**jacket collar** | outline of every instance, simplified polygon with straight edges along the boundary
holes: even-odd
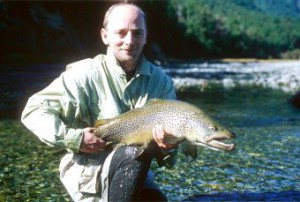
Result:
[[[113,68],[114,71],[119,74],[125,76],[126,74],[122,67],[120,66],[119,61],[118,61],[110,48],[107,48],[107,56],[106,54],[107,59],[106,61],[108,68]],[[146,75],[150,76],[152,75],[150,69],[150,65],[145,56],[143,54],[140,56],[140,60],[137,67],[136,74],[137,75]]]

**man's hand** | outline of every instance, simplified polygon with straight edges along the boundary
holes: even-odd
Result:
[[[154,127],[152,132],[154,139],[159,147],[162,149],[166,150],[175,149],[177,146],[177,144],[167,144],[166,141],[166,137],[172,135],[172,134],[164,129],[162,125],[156,125],[158,126]]]
[[[94,134],[95,128],[92,128],[88,127],[83,129],[83,137],[80,148],[80,151],[86,153],[94,153],[98,152],[103,149],[105,148],[106,144],[107,143],[96,136]]]

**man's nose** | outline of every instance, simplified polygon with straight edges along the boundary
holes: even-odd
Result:
[[[133,39],[134,41],[133,37],[133,33],[130,31],[128,31],[124,39],[124,42],[128,45],[129,45],[133,44]]]

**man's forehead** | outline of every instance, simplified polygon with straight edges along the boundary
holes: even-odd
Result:
[[[131,24],[136,26],[137,29],[146,29],[146,21],[144,12],[138,7],[134,5],[126,4],[124,5],[117,5],[110,10],[106,20],[106,26],[111,27],[113,27],[117,29],[123,29],[126,24],[131,23]],[[135,29],[134,26],[133,29]]]
[[[143,30],[145,29],[145,25],[142,17],[130,18],[124,16],[124,18],[121,16],[114,18],[116,17],[111,16],[112,18],[111,17],[107,25],[108,29],[120,29],[118,30],[125,29],[135,30],[139,29]]]
[[[127,11],[136,11],[142,13],[144,12],[138,7],[132,4],[120,4],[115,6],[114,6],[111,11],[112,14],[112,12]]]
[[[117,20],[113,20],[108,23],[107,29],[118,30],[145,30],[145,26],[143,22],[144,21],[139,20],[135,21],[123,21]]]

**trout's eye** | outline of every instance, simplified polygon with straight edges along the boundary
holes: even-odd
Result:
[[[209,128],[211,132],[214,132],[218,129],[214,126],[209,126]]]

